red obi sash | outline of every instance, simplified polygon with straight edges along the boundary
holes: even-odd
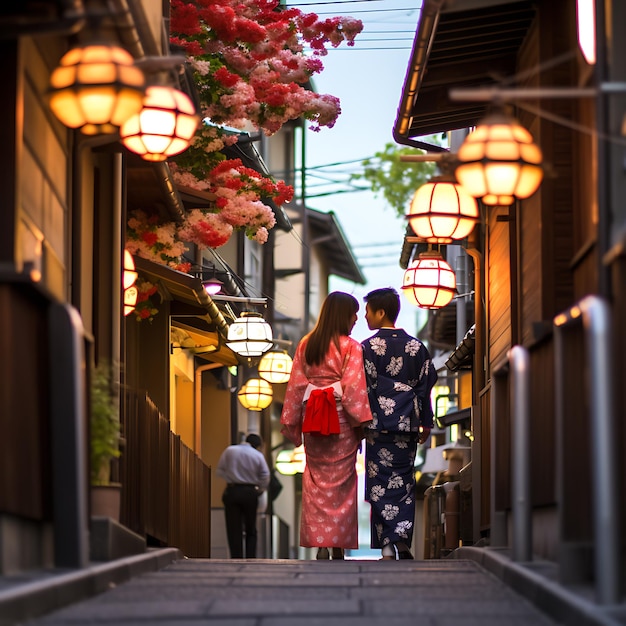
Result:
[[[329,387],[324,389],[314,389],[311,393],[306,403],[305,414],[302,427],[302,432],[320,435],[340,434],[340,430],[339,419],[334,391],[333,387]]]

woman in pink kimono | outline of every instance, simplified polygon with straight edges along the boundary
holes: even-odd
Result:
[[[361,344],[349,336],[357,319],[358,301],[351,295],[341,292],[331,292],[323,303],[316,326],[298,345],[281,415],[282,433],[298,447],[304,441],[306,460],[302,486],[302,509],[300,535],[300,546],[318,548],[317,559],[328,559],[332,550],[332,559],[343,559],[344,549],[358,549],[357,494],[356,454],[363,435],[363,425],[371,421],[372,417],[367,394]]]

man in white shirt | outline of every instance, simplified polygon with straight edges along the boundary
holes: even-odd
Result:
[[[256,520],[258,497],[267,489],[270,479],[270,471],[264,456],[260,450],[263,441],[258,434],[249,434],[244,442],[229,446],[221,455],[217,468],[217,474],[228,482],[222,498],[225,510],[227,536],[231,558],[244,558],[243,543],[243,533],[245,528],[245,558],[256,558],[256,547],[257,543]]]

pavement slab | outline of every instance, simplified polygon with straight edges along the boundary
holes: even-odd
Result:
[[[479,564],[470,560],[426,561],[362,561],[230,560],[179,559],[155,572],[147,572],[115,585],[93,597],[28,621],[22,622],[24,626],[75,626],[86,625],[147,626],[295,626],[388,626],[405,626],[409,623],[417,623],[421,626],[479,626],[550,626],[557,623]]]

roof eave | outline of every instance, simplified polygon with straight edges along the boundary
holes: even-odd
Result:
[[[324,243],[319,245],[327,248],[330,254],[326,255],[330,263],[329,268],[330,274],[335,275],[360,285],[366,284],[367,281],[354,255],[351,247],[343,232],[334,212],[330,211],[326,213],[307,208],[307,213],[310,221],[319,228],[325,230],[329,237],[325,239]],[[332,263],[331,253],[337,253],[337,250],[341,257],[341,262]],[[315,245],[315,240],[311,242]]]
[[[393,130],[393,138],[397,143],[419,148],[423,148],[422,142],[411,139],[409,133],[411,126],[412,110],[423,79],[430,50],[441,10],[445,0],[424,0],[413,45],[411,56],[404,83],[397,115]],[[428,151],[434,151],[435,146],[429,147]],[[439,151],[444,149],[437,147]]]

